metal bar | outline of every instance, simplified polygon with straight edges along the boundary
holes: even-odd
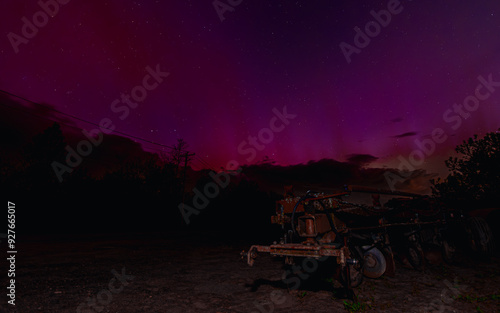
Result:
[[[306,257],[319,258],[324,256],[343,257],[344,255],[343,248],[335,247],[331,247],[320,245],[287,244],[275,244],[277,245],[265,246],[255,245],[251,247],[246,255],[248,264],[252,265],[254,260],[257,256],[254,252],[267,252],[275,256],[287,256]]]
[[[326,199],[333,198],[345,195],[349,195],[349,192],[341,192],[343,193],[339,193],[327,195],[311,198],[306,198],[305,201],[313,201]]]
[[[349,228],[349,230],[360,230],[377,229],[389,227],[400,226],[420,225],[442,224],[445,224],[445,222],[443,221],[434,221],[430,222],[422,222],[406,223],[402,223],[386,224],[375,226],[359,227]]]
[[[347,185],[347,190],[353,192],[362,192],[378,194],[395,195],[405,196],[410,197],[423,197],[423,195],[412,193],[407,192],[395,191],[374,188],[362,186],[353,185],[349,185],[348,187]]]

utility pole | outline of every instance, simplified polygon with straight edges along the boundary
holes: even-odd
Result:
[[[183,206],[185,202],[185,195],[186,177],[188,163],[195,155],[195,153],[191,153],[187,152],[183,155],[184,157],[184,169],[182,187],[182,202]]]
[[[174,167],[174,171],[176,182],[175,186],[176,186],[175,192],[176,196],[181,196],[178,198],[184,206],[186,190],[187,168],[189,162],[195,154],[191,153],[187,150],[188,145],[183,139],[179,138],[173,148],[169,156],[169,161]],[[184,166],[183,173],[181,167]],[[181,187],[177,183],[180,182]],[[180,187],[179,189],[176,188]],[[181,192],[181,194],[178,193]]]

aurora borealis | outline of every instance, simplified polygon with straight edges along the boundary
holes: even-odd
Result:
[[[108,117],[119,131],[170,146],[182,137],[200,158],[215,166],[224,166],[231,158],[242,163],[248,162],[237,146],[268,126],[274,115],[273,111],[285,108],[296,117],[259,150],[252,160],[259,161],[267,157],[284,166],[327,158],[343,161],[355,155],[368,155],[377,158],[371,166],[397,167],[400,155],[406,158],[416,149],[421,149],[418,143],[432,138],[434,129],[440,128],[446,140],[439,142],[419,167],[439,172],[445,159],[457,144],[473,135],[494,131],[500,127],[500,91],[495,91],[495,82],[500,82],[500,2],[491,0],[480,2],[409,1],[290,1],[282,2],[237,0],[205,1],[89,1],[69,0],[5,1],[0,14],[0,27],[3,31],[0,46],[0,89],[34,101],[51,105],[56,109],[95,123]],[[148,79],[147,95],[143,98],[135,86],[144,86],[144,77],[155,67],[168,74],[160,84]],[[127,117],[115,101],[130,96]],[[342,49],[346,44],[357,49],[347,58]],[[155,151],[159,147],[141,141],[145,150]],[[72,120],[79,128],[90,129],[83,121]],[[389,20],[380,10],[394,11]],[[476,104],[469,96],[476,96],[480,101]],[[192,167],[199,168],[204,164],[194,162]],[[487,87],[481,80],[491,81]]]

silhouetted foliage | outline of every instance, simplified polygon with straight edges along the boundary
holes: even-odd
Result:
[[[59,124],[54,124],[33,137],[31,142],[17,152],[15,158],[2,152],[0,159],[1,176],[0,181],[3,190],[10,200],[15,201],[24,210],[19,210],[19,219],[23,221],[19,226],[21,233],[117,232],[159,231],[182,226],[177,207],[180,199],[182,185],[175,165],[167,159],[152,153],[143,151],[135,152],[134,156],[126,154],[127,150],[120,150],[122,146],[99,147],[93,155],[83,159],[82,165],[72,168],[72,172],[65,175],[63,181],[59,182],[52,166],[54,160],[64,165],[67,153],[65,139]],[[121,158],[116,158],[117,153]]]
[[[456,147],[455,151],[460,155],[457,157],[450,157],[445,163],[448,168],[451,172],[446,179],[433,181],[433,193],[452,206],[467,209],[473,209],[481,207],[494,206],[499,206],[500,201],[500,158],[500,131],[487,133],[482,139],[475,135]]]
[[[64,136],[58,123],[54,123],[52,126],[46,129],[41,133],[34,136],[31,144],[26,149],[26,160],[27,164],[26,173],[27,179],[36,184],[53,184],[57,182],[57,179],[52,169],[51,165],[53,161],[64,162],[65,150],[66,143],[65,142]]]

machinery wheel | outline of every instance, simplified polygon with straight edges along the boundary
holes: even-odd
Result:
[[[473,252],[475,252],[484,257],[489,257],[493,255],[494,251],[494,237],[490,227],[484,219],[480,217],[470,217],[466,222],[465,230],[468,235],[468,239],[469,245]]]
[[[408,251],[408,260],[411,265],[415,270],[422,271],[424,266],[424,256],[423,251],[420,245],[416,242],[410,242],[408,246],[407,253]]]
[[[454,259],[456,248],[454,244],[445,239],[443,239],[441,243],[441,251],[443,259],[446,263],[451,264],[454,262]]]
[[[385,273],[387,265],[386,260],[384,256],[380,250],[376,248],[370,248],[369,250],[370,246],[363,246],[363,251],[367,251],[363,253],[364,258],[364,262],[363,271],[364,276],[371,278],[377,278],[381,276]]]
[[[350,264],[345,267],[349,268],[350,284],[350,288],[356,288],[362,283],[363,279],[363,259],[359,250],[355,248],[351,248],[351,257],[358,260],[358,264]],[[344,268],[341,272],[340,278],[343,285],[347,285],[346,273],[346,269]]]

